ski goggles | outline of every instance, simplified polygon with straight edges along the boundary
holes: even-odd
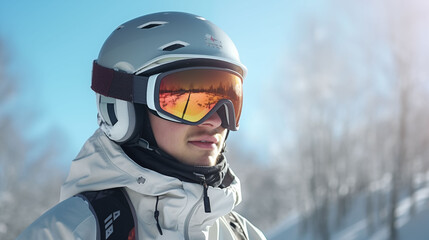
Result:
[[[145,104],[159,116],[168,120],[193,125],[197,125],[202,123],[208,119],[213,113],[217,112],[222,120],[222,126],[233,131],[238,130],[243,98],[242,79],[241,75],[236,72],[226,68],[206,67],[194,67],[178,69],[148,76],[135,75],[110,69],[99,65],[94,60],[91,88],[96,92],[105,96],[141,104]]]

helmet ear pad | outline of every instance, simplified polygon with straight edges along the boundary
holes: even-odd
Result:
[[[125,143],[131,139],[136,129],[136,114],[135,109],[133,103],[118,99],[116,99],[97,94],[98,122],[101,128],[108,138],[120,144]]]
[[[140,104],[134,103],[135,117],[136,121],[134,130],[131,135],[128,141],[127,142],[128,145],[134,145],[138,143],[142,139],[149,144],[149,146],[153,147],[157,147],[157,145],[152,129],[149,117],[149,108],[144,104]]]

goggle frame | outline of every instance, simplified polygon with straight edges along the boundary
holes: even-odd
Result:
[[[237,76],[241,79],[241,92],[243,86],[243,77],[238,73],[228,68],[215,67],[209,66],[186,67],[153,74],[149,76],[144,76],[144,73],[136,75],[104,67],[94,61],[93,65],[92,82],[91,88],[96,92],[105,96],[140,104],[146,104],[151,111],[155,112],[159,117],[171,121],[191,125],[199,125],[211,117],[214,113],[219,111],[223,127],[229,130],[236,131],[239,127],[239,120],[241,113],[243,101],[243,94],[241,93],[241,102],[236,116],[235,108],[233,102],[229,99],[220,99],[203,118],[195,122],[189,121],[166,111],[160,106],[160,86],[163,78],[172,74],[189,70],[198,69],[217,70],[227,72]]]

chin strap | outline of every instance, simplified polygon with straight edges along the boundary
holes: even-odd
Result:
[[[151,151],[155,151],[154,148],[150,147],[150,145],[148,141],[142,138],[138,138],[140,139],[135,144],[131,145],[131,146],[135,145],[134,146],[140,147],[147,150]]]

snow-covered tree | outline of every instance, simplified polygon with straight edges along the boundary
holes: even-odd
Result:
[[[30,139],[26,134],[31,131],[32,125],[38,117],[30,109],[35,102],[27,103],[20,101],[21,92],[19,74],[12,73],[9,68],[9,58],[4,43],[0,40],[0,165],[0,239],[9,240],[15,239],[22,230],[26,227],[47,209],[57,202],[59,198],[59,189],[65,175],[55,162],[59,160],[60,152],[63,147],[57,142],[62,138],[52,132]]]

